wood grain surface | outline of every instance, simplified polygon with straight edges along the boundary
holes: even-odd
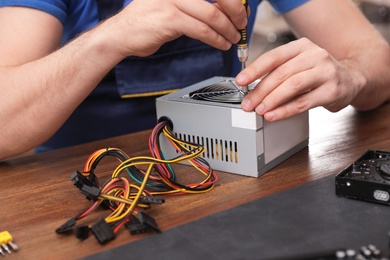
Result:
[[[0,162],[0,231],[8,230],[13,236],[20,249],[3,259],[77,259],[151,235],[157,234],[131,235],[123,228],[115,240],[101,246],[93,236],[81,242],[73,235],[58,235],[54,231],[67,220],[88,207],[90,203],[73,185],[68,177],[76,170],[82,170],[89,155],[97,149],[109,147],[121,148],[130,156],[149,155],[148,138],[150,130],[141,132],[72,147]],[[390,104],[386,104],[378,109],[370,112],[358,112],[349,107],[337,113],[331,113],[321,107],[310,110],[310,131],[309,146],[291,157],[259,178],[246,177],[217,171],[219,179],[217,186],[210,192],[202,194],[165,197],[166,203],[154,206],[147,213],[154,217],[163,231],[236,206],[326,176],[336,174],[354,161],[367,150],[375,150],[390,151]],[[117,160],[108,157],[101,161],[96,171],[98,178],[105,181],[118,164]],[[185,178],[185,175],[198,174],[191,167],[178,164],[175,168],[179,178]],[[106,212],[98,211],[77,224],[93,223],[101,216],[106,216]]]

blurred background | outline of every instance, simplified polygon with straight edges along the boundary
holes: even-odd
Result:
[[[258,12],[249,50],[249,59],[248,63],[250,63],[257,57],[263,53],[285,43],[289,42],[295,38],[290,31],[288,26],[283,19],[282,16],[275,12],[268,1],[264,1],[260,6],[259,4]],[[355,3],[362,12],[368,19],[381,33],[390,43],[390,0],[354,0]]]

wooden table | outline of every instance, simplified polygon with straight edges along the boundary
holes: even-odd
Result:
[[[114,240],[105,245],[100,245],[93,236],[81,242],[72,235],[66,236],[56,234],[54,230],[90,204],[68,178],[76,170],[82,170],[85,162],[90,154],[99,148],[114,147],[122,149],[131,156],[149,155],[147,142],[150,131],[145,131],[123,136],[11,160],[0,163],[0,196],[1,214],[0,231],[9,230],[21,250],[3,259],[77,259],[133,241],[150,234],[131,236],[127,230],[123,229]],[[323,177],[337,173],[350,164],[367,150],[375,150],[390,151],[390,105],[389,103],[374,111],[359,113],[349,107],[337,113],[331,113],[322,108],[316,108],[310,111],[310,133],[309,146],[259,178],[246,177],[217,171],[219,178],[218,186],[210,192],[198,195],[190,195],[166,197],[166,203],[152,208],[149,212],[157,221],[162,231],[247,202]],[[99,178],[106,179],[118,163],[114,158],[105,158],[99,165],[96,172]],[[180,165],[177,169],[178,174],[194,170],[188,166]],[[97,218],[101,212],[91,217]]]

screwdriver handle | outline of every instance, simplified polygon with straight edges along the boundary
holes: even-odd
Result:
[[[237,55],[239,60],[242,64],[243,68],[245,67],[245,63],[248,59],[248,54],[249,52],[248,47],[247,28],[246,26],[244,29],[239,30],[239,31],[241,35],[240,41],[237,44]],[[248,0],[241,0],[245,8],[246,12],[248,11]]]
[[[240,34],[241,34],[241,38],[239,42],[238,41],[238,46],[247,45],[248,40],[247,39],[247,27],[246,27],[243,29],[239,30]],[[248,0],[241,0],[243,5],[244,5],[246,12],[248,8]]]

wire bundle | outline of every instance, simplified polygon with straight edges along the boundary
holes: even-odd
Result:
[[[103,244],[115,238],[120,229],[124,226],[133,234],[143,233],[153,230],[160,233],[157,224],[153,218],[144,213],[144,209],[150,208],[150,204],[162,204],[165,200],[155,195],[171,195],[203,193],[211,190],[217,181],[217,177],[206,160],[200,157],[206,149],[201,145],[178,139],[172,134],[170,120],[161,120],[154,128],[149,138],[149,147],[152,157],[143,156],[131,158],[124,152],[117,148],[100,149],[91,154],[84,166],[83,172],[76,171],[71,175],[71,179],[74,184],[88,199],[94,201],[90,207],[69,220],[55,231],[59,233],[66,233],[75,225],[77,220],[84,218],[98,208],[109,209],[111,213],[106,217],[101,219],[93,225],[76,228],[76,238],[85,239],[92,233],[100,243]],[[172,165],[178,163],[186,161],[204,176],[200,182],[183,184],[179,182]],[[114,156],[120,163],[106,182],[100,185],[95,170],[101,160],[107,156]],[[178,156],[172,159],[166,159],[160,146],[160,136],[167,139],[178,153]],[[127,172],[126,177],[121,173]]]

